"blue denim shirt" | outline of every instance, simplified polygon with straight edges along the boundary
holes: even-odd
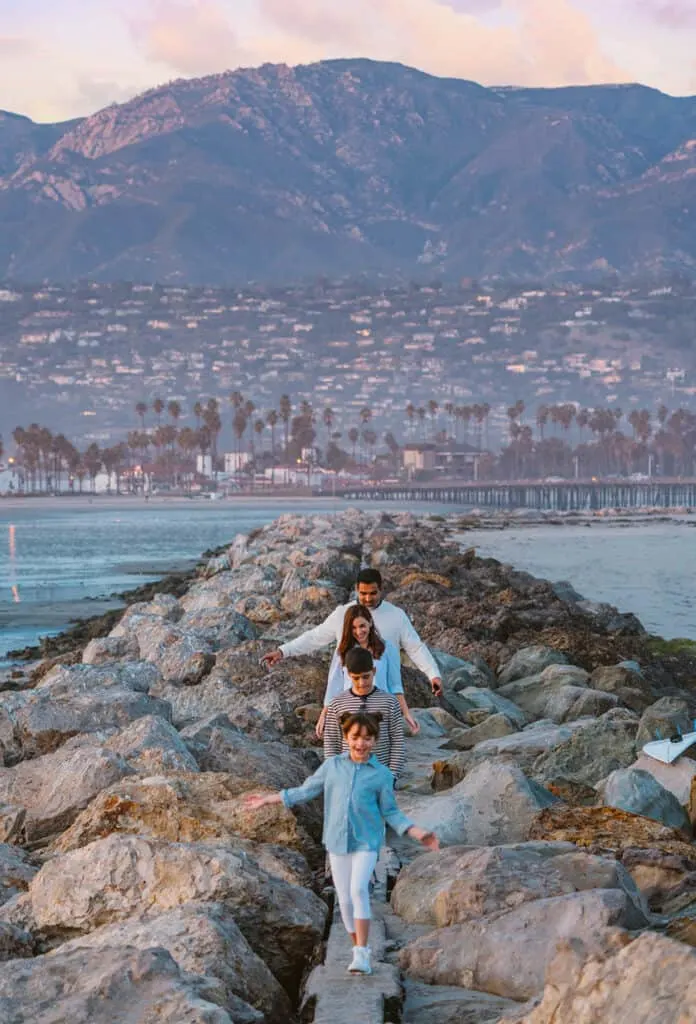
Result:
[[[318,770],[299,787],[281,791],[282,803],[289,809],[299,804],[310,801],[323,793],[325,798],[323,842],[329,853],[344,854],[362,851],[378,852],[384,841],[386,821],[400,836],[414,825],[398,808],[394,795],[392,773],[372,755],[366,763],[353,762],[347,752],[326,760]]]

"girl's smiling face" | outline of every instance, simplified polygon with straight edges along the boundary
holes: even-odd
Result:
[[[355,724],[345,736],[346,741],[351,759],[358,762],[366,762],[369,758],[373,751],[375,743],[375,737],[371,735],[366,727]]]

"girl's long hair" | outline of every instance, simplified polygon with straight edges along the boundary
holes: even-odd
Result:
[[[368,649],[376,660],[383,656],[385,649],[385,644],[375,626],[373,616],[368,608],[358,603],[348,608],[345,615],[342,635],[337,648],[340,661],[344,666],[346,653],[358,644],[353,635],[353,624],[356,619],[365,619],[370,625],[367,644]]]

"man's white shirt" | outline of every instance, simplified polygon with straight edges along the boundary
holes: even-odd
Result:
[[[384,640],[392,643],[398,649],[403,649],[411,660],[430,680],[440,676],[440,671],[427,646],[418,635],[406,612],[402,609],[386,601],[382,601],[378,607],[370,609],[376,628]],[[333,643],[338,643],[342,636],[346,611],[357,602],[353,601],[338,607],[318,626],[305,632],[295,639],[279,647],[285,657],[299,656],[313,653]]]

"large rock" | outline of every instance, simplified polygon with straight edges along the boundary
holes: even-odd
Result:
[[[661,935],[647,932],[628,944],[626,938],[617,937],[616,945],[624,948],[611,948],[603,955],[583,949],[570,942],[560,951],[550,966],[541,1003],[527,1013],[504,1019],[517,1024],[609,1024],[626,1021],[632,1024],[692,1024],[696,1021],[696,951]]]
[[[139,649],[136,637],[132,634],[116,637],[111,636],[93,639],[88,643],[83,652],[82,657],[83,664],[92,665],[100,665],[122,660],[137,660],[139,656]]]
[[[495,686],[495,675],[483,659],[467,660],[461,659],[435,648],[431,652],[440,670],[445,687],[457,691],[471,686],[488,689]]]
[[[171,720],[171,707],[167,702],[153,697],[134,686],[104,685],[92,678],[87,686],[78,676],[74,691],[62,677],[58,687],[41,686],[30,692],[8,695],[0,709],[0,756],[8,766],[22,759],[35,757],[55,751],[66,741],[77,734],[88,734],[111,728],[122,728],[145,715],[154,715]],[[83,669],[96,674],[102,667],[74,666],[72,670]],[[145,672],[144,683],[149,689],[150,682]],[[122,682],[128,681],[128,674],[123,672]],[[139,675],[135,672],[132,682],[137,683]]]
[[[37,872],[37,868],[33,866],[26,855],[15,847],[0,842],[0,904],[4,903],[19,893],[27,890],[30,882]]]
[[[636,758],[635,737],[639,721],[632,712],[621,709],[616,709],[607,712],[595,721],[588,722],[580,729],[575,730],[569,738],[546,753],[539,756],[533,765],[532,776],[543,784],[564,781],[594,786],[613,771],[630,766]]]
[[[470,750],[484,741],[498,739],[512,735],[518,732],[518,728],[506,715],[496,713],[489,716],[480,723],[465,730],[459,729],[457,734],[451,736],[447,745],[448,749]]]
[[[207,643],[213,651],[239,646],[258,637],[258,630],[250,620],[233,608],[188,610],[179,621],[178,626],[181,631]]]
[[[689,820],[684,809],[672,793],[665,789],[651,773],[633,768],[627,768],[612,772],[601,786],[600,793],[606,806],[618,808],[634,814],[645,816],[673,828],[688,830]]]
[[[645,923],[639,894],[628,872],[612,857],[592,856],[567,843],[530,842],[521,844],[476,849],[456,847],[420,857],[401,871],[392,895],[392,908],[408,922],[443,927],[462,923],[506,911],[531,901],[595,889],[621,889],[636,906],[634,925]]]
[[[583,669],[568,665],[551,664],[536,675],[519,679],[500,686],[497,692],[513,702],[525,712],[529,720],[549,719],[561,723],[569,717],[577,701],[584,696],[584,692],[588,687],[589,674]]]
[[[550,793],[527,778],[516,765],[491,762],[483,762],[471,771],[463,781],[443,793],[427,796],[404,794],[399,801],[402,808],[419,826],[436,831],[443,845],[462,845],[485,846],[524,841],[531,825],[539,810],[557,802]]]
[[[105,924],[115,923],[142,912],[166,911],[195,900],[223,903],[229,909],[248,942],[288,991],[296,991],[302,972],[323,934],[327,910],[325,904],[312,892],[267,873],[246,853],[217,843],[171,843],[132,836],[114,835],[47,862],[32,881],[29,892],[36,927],[46,934],[67,936],[89,932]]]
[[[451,986],[433,986],[407,980],[405,987],[406,997],[404,1008],[403,1024],[497,1024],[506,1011],[512,1011],[519,1005],[515,1002],[490,995]]]
[[[209,740],[203,751],[196,754],[200,768],[207,772],[222,772],[233,775],[261,786],[269,786],[275,789],[287,788],[301,785],[310,773],[307,759],[301,752],[292,750],[282,743],[265,743],[256,741],[238,729],[214,728],[211,732]]]
[[[235,776],[218,773],[188,773],[163,777],[126,779],[99,794],[52,846],[56,852],[65,852],[83,847],[111,833],[138,835],[175,842],[192,842],[241,838],[261,843],[275,843],[298,850],[314,851],[314,846],[300,822],[308,823],[315,837],[320,835],[321,817],[318,811],[290,812],[281,805],[272,805],[252,813],[244,807],[244,793],[260,790],[258,784]]]
[[[34,842],[61,831],[71,823],[79,812],[100,792],[133,771],[120,755],[94,744],[81,742],[75,746],[73,740],[53,753],[22,762],[11,768],[0,769],[0,802],[23,807],[26,813],[22,831],[27,841]]]
[[[659,738],[665,739],[680,733],[685,734],[692,730],[692,717],[690,705],[684,700],[680,698],[667,696],[660,699],[645,709],[641,717],[636,740],[637,745],[640,749],[646,743]]]
[[[224,1006],[236,1024],[252,1024],[260,1020],[272,1024],[286,1024],[292,1016],[292,1009],[287,995],[266,965],[252,950],[224,905],[191,903],[152,918],[138,919],[104,927],[63,945],[61,954],[83,949],[88,953],[110,949],[116,956],[124,948],[139,950],[165,949],[183,971],[219,983],[224,992]]]
[[[35,951],[33,938],[29,933],[11,924],[0,922],[0,963],[17,959],[33,957]],[[0,1015],[2,1012],[2,1002],[0,998]],[[1,1016],[2,1021],[9,1019]]]
[[[109,739],[104,744],[105,748],[123,757],[132,769],[141,775],[145,775],[185,771],[198,771],[197,762],[178,733],[169,722],[160,717],[144,716]]]
[[[654,695],[651,685],[640,672],[636,672],[621,665],[600,667],[594,670],[591,677],[591,686],[595,689],[615,694],[624,705],[639,713],[641,713],[654,702]]]
[[[567,941],[582,942],[589,953],[601,953],[608,947],[614,926],[624,927],[635,911],[624,893],[616,889],[594,889],[527,903],[507,913],[482,918],[468,923],[437,930],[409,944],[401,953],[401,965],[411,976],[431,984],[458,985],[513,999],[524,1000],[539,994],[543,989],[546,970],[563,943]]]
[[[181,971],[169,953],[159,947],[140,951],[127,948],[91,951],[81,949],[61,950],[33,959],[17,959],[5,964],[0,972],[0,1020],[13,1024],[115,1024],[213,1024],[236,1024],[233,1019],[218,1003],[222,995],[220,984],[211,984]]]
[[[447,703],[453,712],[463,718],[472,711],[479,709],[486,709],[492,714],[503,714],[519,728],[527,724],[528,718],[522,709],[503,695],[486,688],[472,687],[466,687],[459,691],[447,691]]]
[[[514,681],[538,675],[546,668],[551,665],[568,665],[568,659],[560,651],[539,645],[519,649],[499,670],[499,685],[505,685]]]

